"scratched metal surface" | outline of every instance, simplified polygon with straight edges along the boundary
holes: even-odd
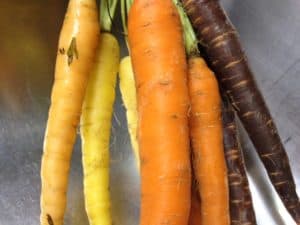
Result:
[[[43,136],[49,104],[50,89],[53,81],[53,73],[58,35],[67,1],[51,0],[42,1],[38,0],[12,0],[8,1],[2,0],[0,4],[0,157],[0,225],[28,225],[39,224],[39,206],[40,178],[39,173]],[[300,195],[300,152],[297,148],[300,144],[300,16],[300,0],[242,0],[223,0],[222,3],[225,7],[230,17],[237,28],[258,82],[266,98],[288,152]],[[113,135],[111,145],[112,158],[111,163],[111,182],[113,217],[114,224],[130,225],[138,224],[139,210],[139,181],[131,152],[126,126],[126,119],[118,91],[113,124]],[[259,225],[294,225],[276,196],[252,147],[243,131],[243,142],[257,217]],[[75,146],[69,185],[67,210],[65,220],[65,225],[77,225],[88,224],[84,208],[82,188],[82,173],[80,147],[79,140]],[[120,33],[118,26],[115,26],[116,33]],[[127,54],[122,44],[123,54]]]

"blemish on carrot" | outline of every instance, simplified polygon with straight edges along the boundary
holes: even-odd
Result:
[[[202,17],[199,17],[195,19],[194,23],[195,25],[198,24],[202,23],[203,20]]]
[[[208,26],[204,28],[201,30],[201,33],[202,35],[208,33],[210,30],[210,26]]]
[[[142,27],[145,27],[143,28],[150,26],[151,24],[151,22],[148,22],[142,25]]]
[[[69,67],[72,63],[75,56],[76,59],[78,59],[79,55],[78,53],[76,41],[76,37],[73,37],[71,41],[70,45],[67,52],[68,62]]]
[[[240,63],[244,60],[244,57],[241,58],[227,64],[224,68],[227,69],[232,67]]]
[[[255,111],[250,111],[245,113],[241,116],[244,117],[249,117],[255,114]]]
[[[231,30],[231,31],[226,32],[219,35],[212,40],[211,39],[210,45],[213,45],[214,43],[218,44],[217,43],[222,40],[226,37],[232,34],[236,34],[236,32]]]
[[[170,80],[162,80],[158,82],[160,83],[158,84],[165,86],[169,85],[171,83]]]
[[[238,88],[245,87],[248,83],[250,81],[246,80],[242,80],[244,81],[241,81],[236,84],[231,87],[233,88]]]
[[[170,117],[174,119],[178,119],[178,115],[174,114]]]
[[[63,48],[59,48],[59,53],[63,55],[64,53],[65,55],[65,49]]]
[[[47,221],[49,225],[54,225],[54,223],[52,218],[49,214],[45,215],[47,216]]]

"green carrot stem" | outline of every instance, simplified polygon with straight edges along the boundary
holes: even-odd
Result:
[[[121,0],[121,12],[122,24],[124,33],[126,36],[127,38],[127,13],[126,4],[125,0]]]
[[[200,53],[198,49],[198,41],[196,35],[194,31],[191,23],[188,17],[183,8],[182,3],[178,0],[173,0],[173,1],[176,6],[179,13],[180,17],[184,32],[184,36],[186,51],[188,56],[199,55]]]
[[[100,20],[101,30],[104,31],[109,32],[111,31],[112,23],[115,13],[118,0],[101,0],[100,7]]]

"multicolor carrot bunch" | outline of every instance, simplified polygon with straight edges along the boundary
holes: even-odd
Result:
[[[117,74],[119,69],[120,88],[126,111],[129,132],[141,179],[141,206],[140,225],[256,225],[256,220],[236,126],[236,114],[240,118],[264,164],[271,181],[287,209],[298,225],[300,225],[300,205],[286,152],[262,95],[257,86],[240,44],[235,30],[217,0],[121,0],[121,8],[124,31],[128,36],[128,46],[130,54],[120,62],[120,52],[118,42],[110,32],[118,0],[102,0],[100,8],[100,24],[95,0],[70,0],[60,37],[54,83],[45,138],[41,172],[42,180],[41,205],[41,225],[62,225],[66,203],[66,194],[71,155],[76,135],[76,129],[80,121],[84,178],[84,190],[86,211],[91,225],[112,225],[109,185],[109,143]],[[202,46],[203,52],[198,51],[198,44]]]

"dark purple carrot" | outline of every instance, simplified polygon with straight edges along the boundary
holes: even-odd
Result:
[[[258,88],[252,72],[247,62],[247,59],[242,49],[237,33],[235,29],[227,17],[218,0],[182,0],[185,8],[197,33],[198,38],[207,56],[207,60],[217,76],[221,86],[226,92],[229,97],[232,104],[250,137],[266,169],[270,179],[285,206],[296,222],[300,225],[300,204],[290,166],[287,154],[281,141],[276,127],[262,95]]]
[[[223,121],[224,149],[227,167],[228,175],[229,190],[230,202],[230,211],[231,225],[240,225],[244,224],[251,225],[256,225],[256,220],[254,211],[252,203],[252,199],[245,169],[243,156],[240,148],[237,129],[235,118],[235,114],[232,107],[225,97],[223,99],[222,117]]]

